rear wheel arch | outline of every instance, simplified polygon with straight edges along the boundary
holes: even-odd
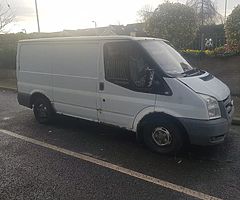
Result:
[[[47,97],[41,93],[33,93],[35,94],[31,95],[30,104],[33,109],[34,114],[37,121],[42,124],[46,124],[50,123],[54,120],[56,112],[55,111],[51,103],[51,102],[48,97]]]
[[[44,94],[40,92],[33,92],[35,93],[31,94],[30,99],[30,105],[32,109],[34,102],[35,100],[36,102],[36,99],[40,98],[44,98],[45,99],[51,103],[50,99]]]

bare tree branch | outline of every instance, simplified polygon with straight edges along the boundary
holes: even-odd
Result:
[[[154,9],[149,5],[146,5],[142,7],[137,13],[137,14],[139,18],[138,22],[139,21],[140,22],[145,22],[150,18],[153,13]]]
[[[6,6],[8,7],[4,7],[2,2],[0,2],[0,32],[3,32],[7,25],[8,25],[13,21],[14,17],[14,15],[9,5]]]
[[[199,22],[197,23],[201,24],[203,22],[204,25],[219,23],[221,23],[223,22],[221,14],[218,13],[215,5],[212,0],[187,0],[186,4],[194,9],[198,17]]]

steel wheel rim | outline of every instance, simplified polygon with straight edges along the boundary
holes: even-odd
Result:
[[[47,118],[47,114],[48,116],[47,111],[47,107],[43,104],[42,103],[40,104],[36,107],[37,113],[40,119],[41,118]]]
[[[157,127],[157,129],[156,127],[152,133],[152,138],[157,145],[160,146],[166,146],[171,144],[172,142],[172,137],[170,133],[166,128],[162,127]]]

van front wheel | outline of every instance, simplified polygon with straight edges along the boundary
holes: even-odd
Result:
[[[156,123],[152,124],[148,124],[144,129],[144,141],[147,146],[152,150],[159,153],[164,154],[175,154],[180,151],[183,146],[183,139],[181,131],[181,129],[176,125],[169,120],[160,120]]]
[[[33,105],[33,111],[36,119],[39,123],[43,124],[47,124],[52,121],[54,113],[52,106],[48,99],[43,97],[39,97],[35,99]]]

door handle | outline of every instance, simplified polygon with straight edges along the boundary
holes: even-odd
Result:
[[[102,91],[104,90],[104,82],[100,82],[99,85],[99,90]]]

